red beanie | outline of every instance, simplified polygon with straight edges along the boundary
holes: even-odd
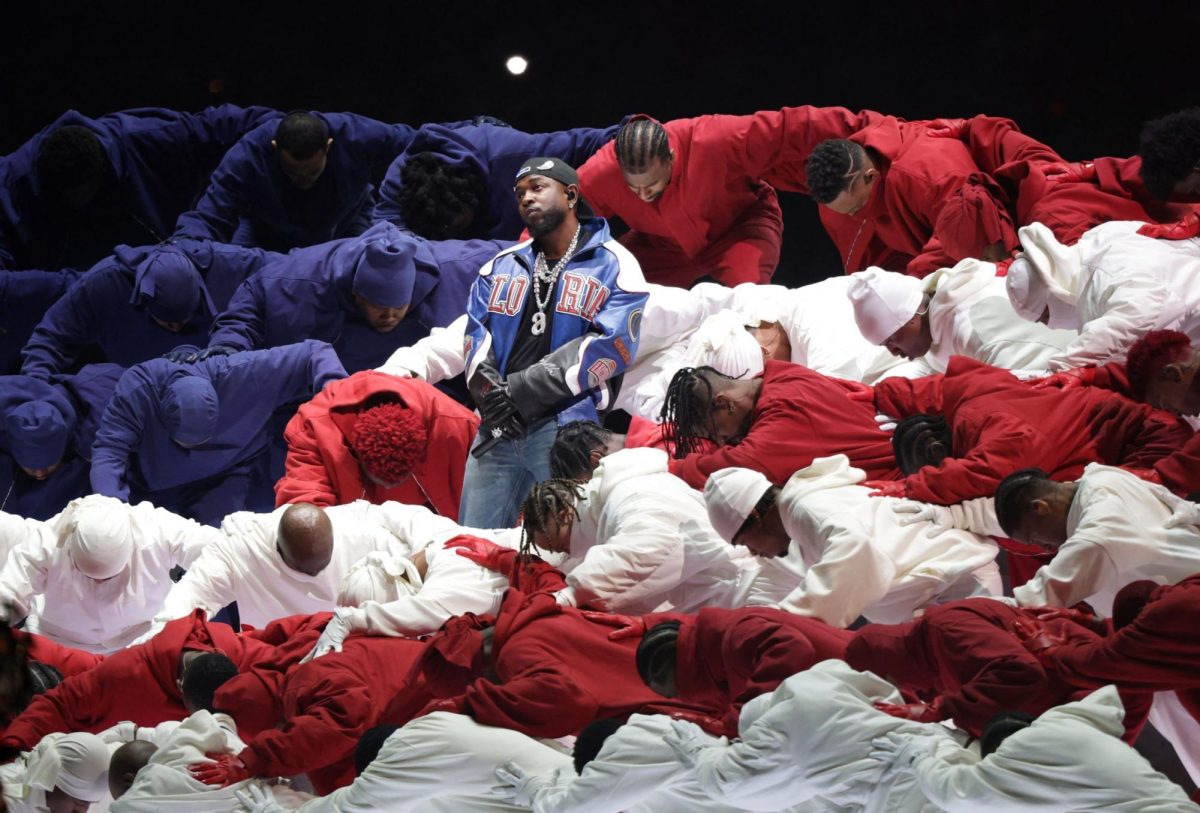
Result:
[[[980,257],[985,247],[997,242],[1002,242],[1007,251],[1019,245],[1010,214],[998,201],[997,196],[1001,192],[990,182],[973,175],[965,184],[953,193],[943,206],[934,227],[934,234],[938,237],[947,253],[957,261],[969,257]]]

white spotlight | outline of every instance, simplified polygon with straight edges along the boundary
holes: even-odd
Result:
[[[514,75],[520,75],[524,73],[528,66],[527,60],[523,57],[518,55],[514,55],[507,60],[505,64],[508,71]]]

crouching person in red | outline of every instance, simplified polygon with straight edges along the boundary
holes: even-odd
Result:
[[[433,512],[457,520],[467,454],[480,420],[471,412],[426,382],[365,370],[324,388],[316,397],[302,406],[286,427],[285,438],[288,447],[285,474],[276,485],[276,506],[306,501],[325,507],[363,499],[376,504],[391,500],[430,508]]]

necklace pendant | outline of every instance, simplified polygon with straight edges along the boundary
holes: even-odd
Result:
[[[538,311],[533,316],[531,322],[531,333],[535,336],[540,336],[545,332],[546,326],[546,316],[544,312]]]

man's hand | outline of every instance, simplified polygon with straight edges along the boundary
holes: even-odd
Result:
[[[693,723],[676,719],[671,722],[672,732],[664,736],[664,741],[676,755],[681,764],[689,768],[694,768],[697,763],[697,758],[700,752],[709,747],[713,747],[713,743],[706,741],[702,730]]]
[[[929,704],[921,703],[896,704],[881,702],[876,702],[873,707],[894,717],[925,723],[939,722],[943,717],[940,710],[940,699]]]
[[[463,711],[461,698],[442,698],[433,700],[429,703],[415,716],[420,717],[436,712],[459,713],[460,715]]]
[[[164,354],[164,358],[174,363],[181,364],[187,363],[198,354],[200,348],[190,345],[181,345]]]
[[[908,496],[907,491],[907,483],[903,480],[867,480],[861,484],[872,490],[868,496],[875,497],[888,497],[905,498]]]
[[[513,563],[518,555],[517,551],[499,545],[491,541],[468,535],[463,535],[454,538],[445,543],[444,548],[456,550],[457,555],[464,557],[486,569],[506,575],[511,571]]]
[[[1091,385],[1096,379],[1096,367],[1089,367],[1076,368],[1048,375],[1032,384],[1032,389],[1038,390],[1042,389],[1055,388],[1063,390],[1070,390]]]
[[[892,510],[896,517],[898,526],[904,527],[919,523],[926,522],[932,526],[924,534],[928,538],[934,538],[945,531],[954,527],[953,514],[949,507],[912,501],[904,501],[891,504]]]
[[[327,654],[342,651],[344,642],[353,630],[339,612],[335,612],[326,625],[315,645],[301,661],[301,665]]]
[[[1042,171],[1046,180],[1057,183],[1068,182],[1090,182],[1096,178],[1096,169],[1093,162],[1050,162],[1042,165]]]
[[[966,131],[967,125],[967,119],[958,119],[938,118],[927,123],[926,128],[927,134],[933,137],[944,138],[961,139]]]
[[[891,732],[872,740],[871,758],[884,764],[886,774],[910,768],[917,759],[930,753],[934,741],[932,737],[916,735],[901,735],[895,732]]]
[[[547,777],[539,775],[530,774],[514,762],[509,761],[495,770],[495,775],[501,784],[492,787],[491,791],[493,795],[510,801],[518,807],[531,807],[538,792],[551,783]]]
[[[228,754],[207,753],[206,757],[215,761],[208,763],[194,763],[188,766],[188,770],[192,777],[205,784],[225,787],[252,777],[252,775],[238,755]]]
[[[692,723],[706,732],[715,736],[737,737],[737,714],[731,715],[733,724],[728,720],[697,712],[679,711],[671,714],[672,719]]]
[[[285,813],[285,808],[278,804],[272,794],[256,784],[250,784],[234,792],[240,806],[237,813]]]
[[[644,637],[646,630],[645,618],[626,615],[584,610],[580,613],[590,621],[617,628],[609,634],[608,639],[614,641]]]
[[[1200,235],[1200,212],[1191,212],[1180,220],[1171,223],[1159,224],[1145,224],[1138,229],[1137,234],[1157,239],[1178,240],[1190,239]]]
[[[1136,476],[1144,481],[1159,485],[1163,484],[1161,477],[1156,469],[1150,468],[1126,466],[1121,466],[1124,470]]]
[[[1200,526],[1200,503],[1181,498],[1175,507],[1172,514],[1164,524],[1164,527],[1169,529],[1184,526]]]

